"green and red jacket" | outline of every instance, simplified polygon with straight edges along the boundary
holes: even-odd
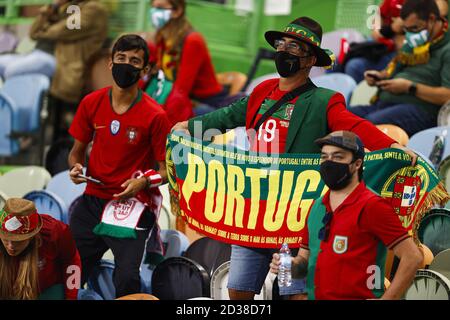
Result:
[[[287,138],[284,153],[320,153],[320,149],[313,141],[334,131],[343,130],[352,131],[360,137],[367,148],[372,151],[390,147],[395,141],[387,136],[368,121],[350,113],[346,108],[345,99],[342,94],[323,88],[315,88],[300,95],[296,101],[289,125]],[[256,124],[251,123],[262,104],[279,83],[279,79],[271,79],[263,82],[257,86],[249,97],[245,97],[230,105],[213,112],[189,120],[188,127],[191,134],[200,139],[206,130],[214,128],[224,132],[228,129],[244,126],[248,129]],[[195,121],[201,121],[201,130],[195,131],[194,126]]]

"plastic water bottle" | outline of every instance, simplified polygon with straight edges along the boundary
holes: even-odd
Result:
[[[447,135],[447,131],[445,128],[442,133],[438,136],[436,136],[433,145],[432,150],[429,157],[431,162],[432,162],[436,169],[438,167],[442,159],[443,154],[445,146],[445,136]]]
[[[281,287],[289,287],[292,283],[291,268],[292,262],[291,253],[287,243],[283,243],[283,244],[279,252],[280,258],[281,263],[279,267],[278,278],[278,286]]]

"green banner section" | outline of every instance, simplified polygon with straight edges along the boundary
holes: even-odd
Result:
[[[265,155],[239,150],[227,145],[216,145],[198,140],[178,132],[173,132],[168,136],[167,153],[167,163],[172,200],[172,210],[183,217],[193,229],[218,240],[234,244],[256,247],[278,247],[283,241],[297,247],[301,241],[297,233],[305,227],[306,218],[314,201],[328,190],[319,174],[320,154],[289,154]],[[414,168],[410,166],[411,157],[399,149],[384,149],[374,152],[367,153],[364,160],[364,180],[369,187],[383,197],[390,200],[405,228],[414,234],[423,215],[432,205],[445,203],[449,197],[433,168],[426,162],[419,158],[418,163]]]

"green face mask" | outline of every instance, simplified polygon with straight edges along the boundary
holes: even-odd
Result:
[[[405,35],[407,43],[411,48],[414,48],[419,47],[425,44],[430,40],[429,33],[427,29],[425,29],[419,32],[406,32],[406,35]]]

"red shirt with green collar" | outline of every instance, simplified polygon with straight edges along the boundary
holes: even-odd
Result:
[[[140,90],[137,99],[124,114],[117,114],[111,106],[111,86],[96,91],[88,95],[81,101],[69,131],[74,138],[86,144],[93,141],[92,149],[87,168],[87,174],[101,181],[103,186],[88,181],[85,193],[104,199],[111,199],[113,194],[123,192],[121,185],[139,170],[143,172],[154,167],[156,161],[165,161],[166,138],[170,130],[170,123],[164,110],[151,98]]]
[[[384,291],[384,273],[387,248],[391,249],[399,243],[409,237],[407,230],[403,227],[397,215],[388,201],[377,195],[366,187],[365,183],[361,182],[351,194],[345,199],[341,205],[332,212],[330,204],[330,190],[321,198],[317,199],[312,207],[307,219],[307,226],[301,231],[302,247],[311,251],[308,263],[307,290],[309,299],[367,299],[381,297]],[[329,226],[329,233],[326,241],[320,241],[318,237],[319,231],[324,225],[322,221],[325,214],[333,214]]]

